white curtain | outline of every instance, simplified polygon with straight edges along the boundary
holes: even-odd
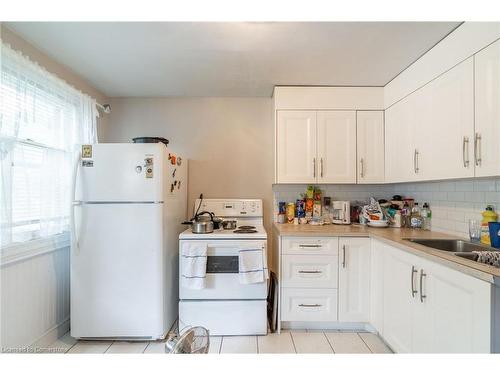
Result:
[[[72,154],[77,144],[97,142],[96,122],[98,114],[95,100],[77,90],[7,45],[1,44],[0,159],[0,218],[1,222],[0,241],[2,249],[27,244],[40,239],[49,239],[55,236],[68,235],[69,224]]]

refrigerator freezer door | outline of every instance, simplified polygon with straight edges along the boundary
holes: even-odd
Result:
[[[168,156],[167,148],[162,143],[150,144],[139,144],[118,143],[114,144],[93,144],[90,148],[85,146],[77,152],[78,156],[75,167],[76,175],[75,200],[89,202],[158,202],[163,200],[163,195]]]
[[[71,287],[71,335],[78,338],[91,337],[115,337],[143,339],[160,337],[166,333],[176,316],[164,316],[165,280],[164,269],[165,255],[163,249],[162,226],[163,204],[116,204],[85,204],[75,206],[75,234],[72,238]],[[166,287],[176,288],[178,285]]]

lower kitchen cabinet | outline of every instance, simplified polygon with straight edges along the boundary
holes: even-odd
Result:
[[[280,320],[305,328],[311,326],[317,328],[362,326],[369,323],[396,353],[486,353],[498,351],[493,332],[500,330],[492,314],[498,313],[493,306],[500,297],[500,291],[495,299],[491,284],[426,258],[421,257],[379,240],[367,238],[341,237],[284,237],[280,240]]]
[[[368,322],[370,317],[370,259],[371,251],[369,238],[340,238],[339,243],[340,254],[339,277],[339,322]]]
[[[384,252],[384,269],[391,272],[384,272],[383,311],[384,318],[383,329],[383,337],[396,352],[431,353],[487,353],[491,351],[491,284],[480,280],[436,263],[413,255],[391,246],[386,245]]]

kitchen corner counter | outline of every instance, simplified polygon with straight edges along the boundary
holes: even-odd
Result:
[[[431,231],[416,230],[403,228],[374,228],[356,224],[348,225],[304,225],[282,224],[273,223],[273,232],[278,236],[313,237],[369,237],[383,242],[419,256],[439,263],[469,275],[488,282],[494,284],[500,285],[500,268],[494,267],[456,256],[448,252],[435,249],[404,240],[408,238],[437,239],[455,239],[459,237],[437,232]]]

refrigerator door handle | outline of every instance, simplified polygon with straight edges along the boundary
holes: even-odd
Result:
[[[70,219],[71,231],[73,237],[72,239],[75,245],[75,253],[79,253],[79,243],[77,234],[76,230],[75,215],[75,205],[81,205],[81,202],[75,202],[76,190],[76,186],[79,167],[80,161],[79,155],[76,159],[74,168],[73,172],[72,191],[72,195],[71,197],[73,202],[71,205]]]

